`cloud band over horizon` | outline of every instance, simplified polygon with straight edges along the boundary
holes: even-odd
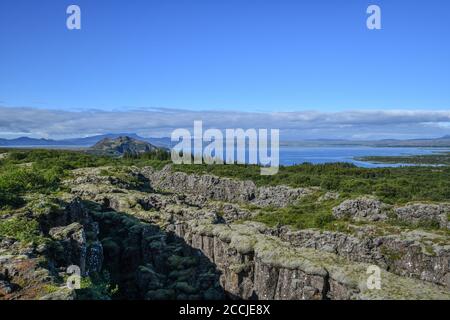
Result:
[[[186,128],[192,130],[193,122],[197,120],[202,120],[205,128],[216,128],[220,129],[233,128],[254,128],[281,129],[281,140],[321,139],[325,138],[340,139],[432,138],[450,134],[450,111],[400,110],[345,111],[337,112],[306,111],[290,112],[274,112],[268,113],[254,112],[218,111],[197,111],[173,109],[141,109],[121,111],[88,110],[80,111],[71,111],[25,107],[14,107],[0,106],[0,138],[14,138],[22,136],[58,139],[89,136],[110,133],[136,133],[145,137],[168,137],[175,128]]]

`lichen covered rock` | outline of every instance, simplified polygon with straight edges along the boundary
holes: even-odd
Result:
[[[352,200],[347,200],[343,202],[338,206],[333,209],[333,214],[335,218],[342,219],[350,219],[356,221],[373,221],[386,220],[388,217],[387,213],[390,208],[390,206],[374,198],[368,197],[362,197]]]
[[[450,206],[442,204],[425,204],[417,203],[415,204],[411,204],[401,207],[395,209],[395,212],[397,219],[415,225],[434,225],[444,229],[448,227],[448,216],[450,213]]]

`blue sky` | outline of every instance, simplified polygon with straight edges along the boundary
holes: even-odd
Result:
[[[316,0],[312,1],[288,0],[140,0],[57,0],[1,0],[0,8],[0,106],[11,108],[25,107],[57,110],[68,112],[90,109],[114,111],[155,108],[233,112],[299,112],[312,111],[330,113],[351,110],[413,110],[450,111],[450,2],[446,0]],[[82,30],[69,32],[66,27],[66,7],[71,4],[80,5],[82,13]],[[382,12],[382,30],[372,31],[366,28],[366,9],[370,3],[380,5]],[[0,128],[0,134],[6,135],[10,129]],[[446,118],[438,120],[446,130]]]
[[[0,101],[8,105],[71,109],[80,108],[119,109],[124,107],[139,108],[147,107],[220,110],[274,111],[372,109],[448,109],[450,105],[450,2],[446,0],[419,0],[401,1],[328,0],[310,1],[288,0],[194,0],[124,1],[45,0],[41,1],[1,0],[0,5]],[[82,31],[67,31],[65,24],[67,5],[77,3],[82,9]],[[371,31],[366,28],[366,8],[371,2],[381,6],[383,31]]]

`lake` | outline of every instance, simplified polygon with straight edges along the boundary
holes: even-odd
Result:
[[[423,155],[446,151],[450,151],[450,149],[436,148],[417,148],[375,147],[351,146],[349,147],[280,147],[280,164],[285,165],[289,165],[300,164],[304,162],[309,162],[314,164],[335,162],[345,162],[352,163],[358,166],[370,168],[379,167],[396,167],[406,164],[380,164],[355,160],[354,158],[368,156],[398,156],[419,155]]]
[[[315,164],[326,163],[345,162],[352,163],[360,167],[372,168],[379,167],[390,167],[407,166],[407,164],[392,164],[376,163],[360,161],[353,159],[366,156],[396,156],[423,155],[432,154],[438,152],[450,152],[450,148],[433,148],[395,147],[375,147],[353,146],[325,147],[321,146],[319,147],[280,147],[280,164],[287,166],[307,162]],[[71,145],[69,146],[7,146],[18,148],[36,148],[59,149],[74,150],[88,148],[85,146],[77,146]],[[246,157],[248,160],[248,153]]]

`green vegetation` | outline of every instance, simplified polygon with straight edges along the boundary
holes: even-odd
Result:
[[[46,192],[57,187],[61,175],[56,168],[51,168],[40,170],[32,166],[16,166],[8,164],[0,166],[0,208],[6,206],[17,206],[23,203],[21,196],[19,195],[29,192]]]
[[[434,167],[367,168],[360,168],[348,163],[337,163],[316,165],[305,163],[297,166],[280,167],[279,174],[272,176],[261,176],[259,166],[252,165],[174,165],[174,170],[198,174],[211,174],[245,180],[252,180],[258,185],[277,185],[282,184],[294,187],[319,187],[327,191],[337,191],[344,197],[350,197],[368,194],[374,195],[387,203],[398,204],[414,201],[448,201],[450,197],[450,166]],[[44,150],[8,150],[8,155],[0,160],[0,208],[4,209],[17,207],[23,204],[23,195],[30,192],[47,194],[61,191],[60,181],[70,174],[70,171],[77,168],[107,166],[120,167],[133,166],[151,166],[159,170],[169,163],[167,152],[160,150],[136,156],[127,156],[119,158],[91,155],[78,151]],[[124,177],[122,168],[114,171],[116,178]]]
[[[250,220],[261,222],[271,227],[289,225],[297,229],[313,228],[326,229],[330,229],[334,219],[332,215],[332,208],[337,205],[339,201],[335,200],[330,200],[321,202],[317,201],[319,195],[312,195],[301,200],[298,204],[289,206],[284,208],[261,208],[259,214]]]
[[[360,168],[354,165],[346,163],[314,164],[305,163],[300,165],[281,167],[277,175],[271,176],[260,176],[260,167],[253,165],[176,165],[173,169],[187,173],[206,174],[211,174],[245,180],[252,180],[258,185],[277,185],[282,184],[294,187],[320,187],[325,190],[336,191],[347,197],[353,197],[370,194],[376,196],[387,203],[398,204],[414,201],[448,201],[450,197],[450,167],[410,167],[388,168]]]
[[[357,235],[368,233],[376,235],[398,234],[418,227],[431,230],[437,236],[435,241],[447,244],[450,230],[441,230],[435,222],[424,222],[415,226],[396,220],[394,216],[388,221],[366,222],[356,222],[342,219],[336,220],[332,214],[332,209],[344,200],[362,195],[373,194],[385,202],[397,204],[413,201],[450,201],[450,167],[412,167],[367,169],[344,163],[316,165],[306,163],[290,167],[281,167],[276,176],[261,176],[259,166],[249,165],[175,165],[173,170],[197,174],[210,174],[244,180],[252,180],[258,185],[288,185],[294,187],[317,187],[311,195],[304,197],[295,204],[282,208],[262,208],[249,204],[242,206],[256,213],[249,220],[261,222],[271,227],[288,225],[296,229],[313,229],[336,231]],[[72,170],[87,167],[101,167],[100,174],[114,181],[115,186],[125,182],[127,188],[143,191],[148,187],[148,181],[132,171],[129,166],[150,166],[160,169],[168,163],[167,154],[151,153],[140,156],[108,157],[73,151],[41,150],[9,150],[7,156],[0,159],[0,238],[14,238],[25,244],[45,244],[45,260],[38,263],[45,268],[58,265],[57,257],[65,257],[67,250],[61,241],[53,240],[48,235],[50,228],[49,221],[59,216],[60,210],[66,209],[63,180],[73,175]],[[118,299],[133,296],[135,292],[135,268],[139,268],[144,276],[160,281],[154,270],[131,260],[141,255],[143,242],[153,252],[158,252],[158,259],[164,261],[168,276],[167,284],[163,283],[164,289],[150,290],[146,297],[171,298],[192,296],[200,289],[190,281],[196,276],[195,269],[200,263],[200,257],[184,257],[184,249],[176,239],[162,240],[167,239],[163,233],[147,232],[142,221],[136,216],[114,211],[104,212],[101,204],[84,200],[84,205],[89,209],[91,216],[99,226],[99,235],[92,228],[86,229],[86,242],[101,240],[105,262],[101,273],[92,273],[82,279],[81,288],[77,292],[77,299]],[[64,283],[64,276],[60,275],[58,283],[45,284],[43,288],[44,294],[57,293]],[[402,260],[404,256],[384,246],[381,252],[392,261]],[[433,243],[425,243],[423,249],[429,256],[434,254]],[[219,203],[218,216],[225,216],[224,205]],[[244,263],[230,266],[236,271],[247,267]],[[324,196],[328,191],[339,192],[339,199],[329,195]],[[249,245],[237,237],[242,251]],[[213,269],[207,273],[214,280],[215,274]],[[227,225],[220,225],[227,233]],[[136,265],[130,270],[131,262]],[[123,272],[125,263],[128,271]]]
[[[13,238],[26,243],[33,243],[38,244],[43,242],[44,238],[40,234],[38,221],[34,220],[29,220],[22,218],[15,217],[8,219],[0,220],[0,238],[5,237]]]
[[[80,285],[81,288],[77,290],[77,300],[110,300],[118,293],[118,289],[117,285],[112,286],[109,273],[110,272],[104,271],[100,274],[94,274],[89,277],[82,277]]]
[[[137,157],[111,158],[113,157],[89,155],[83,152],[55,150],[2,150],[1,152],[8,152],[7,156],[0,159],[0,209],[13,208],[18,207],[24,204],[23,195],[27,193],[42,193],[47,194],[60,191],[61,187],[60,183],[62,179],[70,174],[70,170],[87,167],[112,166],[129,166],[133,165],[142,166],[151,166],[160,169],[169,161],[159,160],[164,158],[161,152],[167,152],[159,150]]]
[[[412,223],[400,220],[396,218],[391,218],[388,220],[389,224],[401,227],[406,228],[414,229],[418,227],[425,230],[439,230],[440,226],[439,222],[430,220],[422,220],[415,223]]]
[[[120,182],[128,184],[132,189],[142,190],[146,188],[145,182],[140,180],[137,176],[133,175],[131,171],[128,167],[113,167],[106,170],[106,169],[101,170],[100,172],[100,176],[113,177],[119,180]]]
[[[86,166],[96,166],[106,164],[108,159],[92,157],[79,152],[60,151],[52,150],[15,150],[9,152],[7,157],[0,160],[0,208],[11,207],[16,207],[23,204],[22,196],[27,193],[33,192],[46,193],[54,192],[60,190],[60,182],[62,178],[68,174],[69,170]]]
[[[380,163],[393,163],[408,164],[431,165],[450,165],[450,151],[445,153],[439,153],[427,155],[402,156],[370,156],[358,158],[358,160],[365,161]]]
[[[168,161],[172,158],[169,152],[163,149],[157,149],[155,150],[150,152],[139,154],[140,155],[129,153],[125,153],[124,155],[124,159],[129,160],[129,159],[136,160],[141,160],[139,161],[148,160]]]
[[[381,253],[388,258],[389,261],[395,262],[400,260],[404,257],[403,256],[400,252],[396,251],[395,251],[384,245],[382,245],[381,248]]]
[[[43,288],[45,294],[49,294],[57,292],[60,290],[60,287],[56,286],[57,285],[48,284],[46,285],[44,285]]]

